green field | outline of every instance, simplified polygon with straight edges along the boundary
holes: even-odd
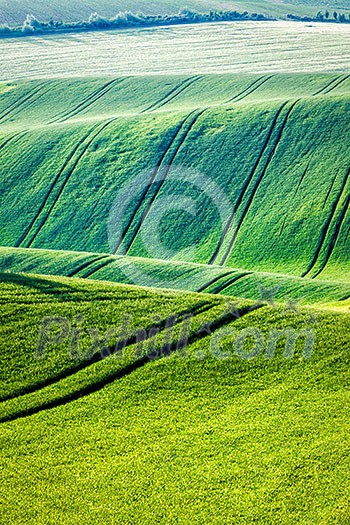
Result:
[[[349,75],[279,75],[166,77],[5,83],[1,96],[4,109],[1,115],[3,134],[0,150],[1,171],[0,188],[2,196],[0,244],[6,246],[106,253],[225,266],[253,271],[281,273],[324,280],[349,281],[349,168],[347,162],[349,123],[347,116],[350,82]],[[181,196],[181,209],[172,210],[171,195]],[[127,198],[128,202],[119,221],[118,205]],[[215,197],[222,194],[226,198],[219,205]],[[195,211],[188,211],[191,203],[195,203]],[[116,198],[118,210],[112,208]]]
[[[214,294],[220,294],[230,297],[243,297],[254,300],[261,300],[261,286],[268,290],[276,288],[275,299],[281,303],[289,299],[305,304],[322,304],[337,301],[343,303],[350,298],[350,281],[335,281],[305,278],[273,273],[255,272],[239,269],[224,268],[217,265],[208,265],[123,256],[112,256],[104,254],[81,252],[70,252],[32,249],[0,248],[0,272],[12,273],[52,275],[81,278],[165,289],[184,290]]]
[[[236,525],[347,525],[350,521],[349,361],[350,337],[350,145],[350,25],[279,22],[244,22],[156,29],[0,40],[0,111],[0,358],[1,524]],[[345,8],[347,2],[239,2],[187,2],[188,7],[272,10],[276,16]],[[36,15],[74,20],[88,14],[92,4],[81,0],[72,5],[65,2],[35,2]],[[33,3],[0,1],[0,21],[18,21]],[[180,2],[138,2],[131,8],[160,14],[179,7]],[[127,8],[122,1],[99,2],[99,10],[115,10]]]
[[[145,289],[77,280],[1,274],[1,372],[3,379],[1,411],[3,520],[7,523],[69,524],[84,523],[220,523],[346,524],[350,516],[348,500],[349,441],[349,394],[347,389],[349,360],[350,328],[347,314],[330,310],[302,309],[298,315],[266,306],[254,311],[246,300],[237,306],[241,316],[237,320],[227,315],[224,301],[209,295],[162,292]],[[132,323],[124,354],[103,359],[92,352],[88,361],[68,357],[72,348],[70,340],[48,348],[43,360],[35,360],[33,354],[42,317],[60,315],[72,321],[77,314],[102,334],[111,326],[118,326],[125,311],[132,311]],[[221,349],[227,356],[219,359],[211,352],[211,338],[200,330],[203,323],[211,322],[217,329],[236,329],[238,335],[254,327],[266,336],[275,328],[292,327],[298,331],[308,326],[310,313],[315,317],[316,344],[311,359],[302,359],[302,343],[298,344],[293,358],[283,358],[283,340],[278,346],[274,360],[263,355],[246,361],[232,352],[232,336],[224,338]],[[176,332],[165,335],[164,318],[178,312],[180,321],[187,311],[194,315],[186,355],[180,351],[153,359],[164,341],[176,340]],[[160,334],[150,346],[135,348],[135,329],[152,325],[155,313],[159,318]],[[88,350],[90,341],[85,329],[78,348],[82,357]],[[146,358],[150,350],[153,358]]]

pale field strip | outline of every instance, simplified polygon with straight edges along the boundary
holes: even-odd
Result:
[[[350,25],[336,24],[281,22],[236,22],[232,23],[203,24],[150,29],[65,34],[40,37],[1,39],[0,44],[0,81],[25,79],[94,76],[113,76],[159,74],[230,73],[294,72],[346,72],[350,70]]]

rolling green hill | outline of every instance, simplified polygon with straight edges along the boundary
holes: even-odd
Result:
[[[0,190],[2,199],[0,245],[18,247],[106,253],[215,265],[261,272],[274,272],[324,280],[349,281],[349,121],[348,117],[350,79],[348,75],[306,74],[276,75],[222,75],[183,77],[161,77],[23,82],[3,84],[1,92]],[[173,195],[180,205],[173,209]]]
[[[120,524],[148,523],[269,524],[346,524],[350,516],[348,503],[349,435],[349,360],[350,328],[348,314],[321,309],[301,309],[298,314],[268,307],[257,309],[247,301],[237,305],[237,316],[229,312],[223,299],[209,295],[161,291],[72,279],[0,274],[1,307],[0,340],[1,349],[0,366],[3,383],[0,393],[1,445],[3,519],[6,523],[69,524],[113,523]],[[275,328],[315,331],[315,345],[311,353],[303,357],[302,337],[289,359],[284,356],[284,340],[279,341],[273,360],[264,353],[247,360],[232,343],[254,330],[266,341]],[[74,325],[67,339],[47,347],[40,360],[33,357],[43,318],[58,315]],[[125,311],[133,314],[128,336],[110,331],[106,341],[89,350],[92,338],[119,324]],[[175,349],[185,316],[192,315],[187,348]],[[221,330],[226,329],[219,352],[213,351],[211,334]],[[137,330],[147,328],[146,346],[135,346]],[[176,314],[175,329],[166,328],[166,318]],[[84,325],[80,337],[73,320]],[[148,332],[155,322],[160,334]],[[107,357],[114,347],[118,341],[117,352]]]
[[[41,20],[46,21],[52,17],[56,20],[71,21],[77,21],[88,18],[90,14],[97,11],[102,16],[114,17],[118,12],[127,10],[135,12],[140,11],[146,14],[174,14],[185,7],[202,12],[206,12],[210,10],[233,10],[255,12],[275,16],[284,16],[288,14],[307,15],[314,16],[321,8],[349,10],[349,6],[347,0],[334,0],[330,1],[320,0],[287,0],[279,2],[271,0],[187,0],[185,4],[180,0],[154,0],[150,3],[146,0],[139,0],[131,2],[127,0],[101,0],[97,3],[86,0],[77,0],[73,5],[66,0],[55,0],[48,3],[44,0],[0,0],[0,24],[14,25],[22,23],[28,14],[32,14]]]
[[[0,248],[0,271],[8,273],[40,274],[55,276],[77,277],[96,280],[167,289],[185,290],[236,297],[243,297],[254,300],[262,300],[262,287],[266,290],[275,289],[274,297],[276,301],[283,302],[291,300],[306,304],[327,303],[340,300],[343,304],[350,298],[350,283],[345,281],[330,281],[316,280],[285,275],[224,268],[216,265],[207,265],[122,256],[81,252],[70,252],[32,249]]]
[[[247,21],[131,30],[0,39],[0,151],[0,472],[1,524],[70,525],[348,525],[350,521],[349,361],[350,337],[350,75],[347,51],[350,47],[350,26],[346,24]],[[167,14],[185,6],[178,0],[88,1],[0,0],[0,23],[18,24],[29,11],[42,19],[80,20],[96,10],[108,16],[125,9]],[[288,13],[314,16],[318,10],[350,10],[348,0],[188,0],[186,7],[197,9],[245,9],[285,18]]]

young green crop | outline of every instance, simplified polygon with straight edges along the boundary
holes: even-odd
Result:
[[[302,310],[297,314],[266,306],[225,325],[238,332],[253,326],[266,336],[271,330],[289,327],[299,330],[311,322],[316,332],[316,344],[310,360],[303,359],[299,349],[292,359],[284,359],[282,341],[274,358],[259,357],[249,360],[240,359],[232,350],[232,339],[228,336],[222,343],[222,350],[231,352],[230,358],[218,359],[211,353],[211,335],[201,336],[189,346],[187,358],[180,353],[128,368],[132,354],[124,361],[106,360],[64,379],[59,376],[69,368],[68,346],[52,346],[41,362],[35,361],[33,357],[41,316],[61,313],[70,317],[82,312],[101,331],[119,318],[123,308],[132,310],[138,322],[147,324],[153,311],[164,314],[189,308],[194,311],[203,298],[210,309],[201,318],[208,321],[223,313],[224,302],[218,299],[194,294],[167,293],[78,280],[6,275],[1,277],[2,317],[0,337],[2,344],[1,373],[16,383],[6,382],[4,393],[18,396],[1,404],[2,415],[12,416],[12,421],[1,423],[3,519],[8,523],[114,523],[236,523],[240,524],[345,523],[349,516],[348,496],[349,440],[348,348],[350,343],[349,315],[325,309]],[[117,369],[120,375],[96,388],[91,388]],[[54,385],[43,387],[39,381],[58,378]],[[35,391],[31,394],[17,395],[30,385]]]
[[[349,174],[346,162],[349,128],[347,113],[349,79],[347,75],[321,75],[232,76],[177,78],[93,80],[88,92],[85,80],[78,99],[79,82],[67,81],[67,106],[54,109],[54,100],[62,105],[65,81],[56,81],[42,86],[30,83],[24,96],[23,86],[3,92],[7,107],[4,125],[8,132],[0,145],[1,172],[0,187],[4,200],[0,215],[3,226],[0,235],[1,245],[108,253],[111,248],[108,236],[108,223],[114,201],[124,192],[132,196],[121,222],[121,242],[116,242],[117,254],[215,264],[264,272],[274,271],[300,276],[348,280],[349,222],[348,202]],[[141,89],[146,93],[134,115],[128,115],[131,101]],[[171,203],[178,194],[186,204],[185,209],[172,210]],[[147,183],[135,190],[134,185],[142,173],[150,177],[152,184]],[[224,211],[213,197],[221,191],[228,203]],[[27,129],[28,120],[35,108],[38,120]],[[186,209],[190,202],[196,207],[190,214]],[[152,244],[152,238],[159,239],[161,247]]]
[[[230,269],[214,265],[205,265],[172,261],[165,261],[125,256],[113,256],[105,254],[31,249],[0,248],[0,271],[11,273],[28,273],[82,278],[151,287],[184,290],[229,296],[237,296],[259,301],[261,297],[261,287],[268,289],[276,288],[276,300],[283,302],[289,299],[297,300],[303,304],[311,304],[345,300],[350,297],[350,285],[348,281],[324,281],[320,279],[308,279],[279,274]]]

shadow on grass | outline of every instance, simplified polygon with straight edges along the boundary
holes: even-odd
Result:
[[[29,275],[9,272],[0,272],[0,283],[4,283],[17,285],[35,289],[43,293],[48,293],[53,294],[63,292],[78,292],[82,290],[76,288],[65,283],[54,281],[47,279]]]

